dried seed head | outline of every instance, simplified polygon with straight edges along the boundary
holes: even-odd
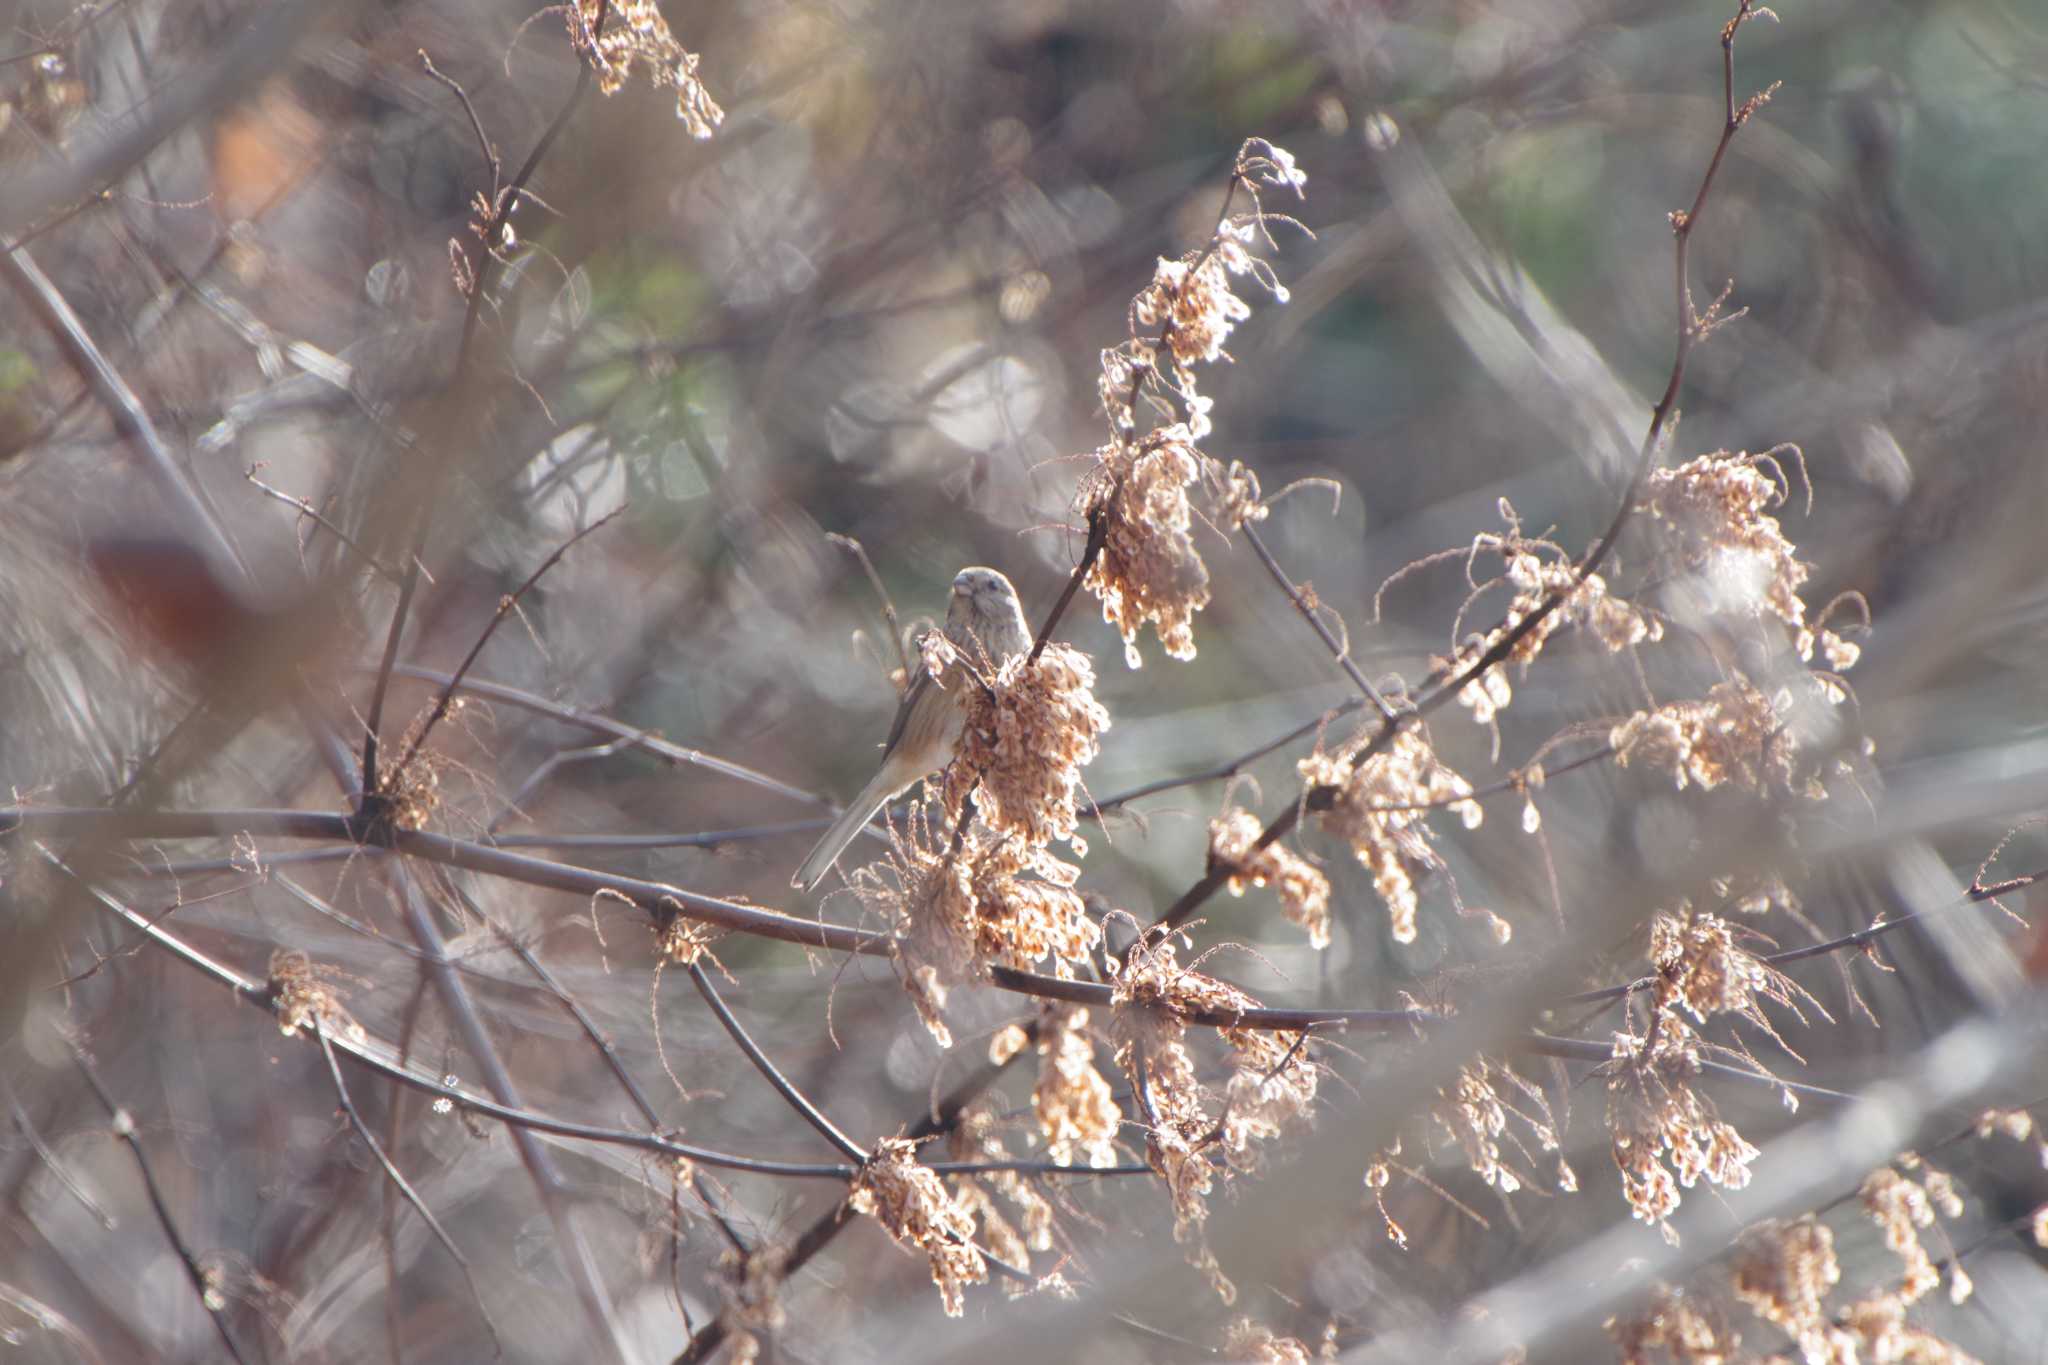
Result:
[[[1038,1045],[1040,1069],[1032,1100],[1050,1159],[1062,1165],[1085,1164],[1094,1168],[1115,1165],[1116,1154],[1114,1145],[1121,1119],[1111,1087],[1096,1066],[1094,1045],[1087,1033],[1089,1013],[1085,1008],[1048,1004],[1041,1015]]]
[[[1079,870],[1013,839],[999,839],[978,823],[964,832],[956,850],[947,832],[954,822],[937,827],[932,804],[913,806],[906,829],[892,832],[892,850],[884,859],[856,870],[849,882],[862,903],[891,924],[897,961],[915,1009],[942,1048],[952,1044],[943,1012],[952,987],[986,978],[991,965],[1036,970],[1049,960],[1052,973],[1067,978],[1091,953],[1101,933],[1072,886]]]
[[[1680,1187],[1691,1188],[1701,1178],[1729,1190],[1747,1186],[1750,1165],[1761,1153],[1730,1124],[1721,1121],[1711,1101],[1696,1088],[1704,1046],[1696,1033],[1676,1013],[1659,1012],[1647,1036],[1616,1033],[1608,1081],[1608,1121],[1614,1159],[1622,1178],[1624,1195],[1637,1219],[1660,1226],[1680,1206]]]
[[[964,1287],[987,1281],[987,1261],[974,1244],[975,1225],[971,1210],[946,1190],[936,1173],[916,1161],[915,1144],[905,1139],[883,1139],[853,1181],[846,1202],[856,1212],[874,1217],[901,1247],[926,1255],[947,1316],[959,1317],[964,1312]]]
[[[1389,908],[1395,942],[1414,941],[1418,903],[1416,875],[1441,865],[1426,818],[1431,807],[1444,806],[1459,813],[1468,829],[1479,825],[1483,814],[1468,782],[1439,760],[1418,727],[1401,730],[1381,752],[1355,759],[1350,746],[1331,753],[1320,749],[1299,763],[1300,774],[1311,787],[1328,793],[1329,805],[1319,813],[1322,827],[1351,846],[1359,862],[1372,872],[1376,891]]]
[[[710,138],[725,116],[698,76],[700,57],[687,51],[676,41],[654,0],[574,0],[564,10],[571,44],[597,75],[600,91],[609,96],[622,87],[637,62],[644,63],[650,80],[657,88],[667,86],[677,91],[677,113],[693,138]]]
[[[1790,1224],[1771,1222],[1751,1229],[1742,1236],[1734,1269],[1733,1291],[1759,1316],[1776,1325],[1798,1341],[1807,1360],[1855,1360],[1853,1339],[1831,1322],[1824,1303],[1841,1276],[1830,1229],[1810,1217]],[[1853,1353],[1842,1356],[1845,1345]]]
[[[971,792],[981,820],[994,830],[1018,840],[1028,849],[1040,849],[1056,838],[1074,842],[1082,768],[1098,754],[1100,734],[1110,726],[1108,713],[1093,696],[1094,674],[1087,655],[1069,645],[1051,643],[1034,662],[1021,654],[1006,660],[985,687],[973,687],[966,696],[966,719],[957,756],[944,780],[945,808],[954,819]]]
[[[1307,930],[1311,946],[1320,949],[1330,945],[1329,883],[1324,874],[1278,841],[1257,848],[1263,828],[1257,817],[1248,810],[1234,807],[1210,823],[1209,867],[1231,873],[1226,885],[1231,894],[1241,897],[1247,885],[1258,887],[1275,886],[1285,918]]]
[[[1774,702],[1745,679],[1737,678],[1714,685],[1704,700],[1677,701],[1635,713],[1608,733],[1620,765],[1639,764],[1669,773],[1681,791],[1691,782],[1707,790],[1726,784],[1754,792],[1782,791],[1814,800],[1826,799],[1827,791],[1819,766],[1802,748],[1790,720],[1795,698],[1788,688]],[[1815,694],[1832,701],[1831,694],[1821,689]]]
[[[1187,491],[1203,474],[1204,460],[1186,427],[1177,425],[1158,429],[1136,444],[1116,443],[1097,452],[1098,463],[1084,484],[1082,497],[1089,517],[1105,519],[1103,547],[1083,582],[1102,602],[1104,618],[1123,635],[1127,665],[1135,669],[1143,664],[1135,640],[1148,622],[1169,656],[1186,661],[1196,656],[1191,617],[1210,602],[1209,573],[1192,539],[1193,511]]]
[[[269,966],[269,988],[281,1032],[288,1037],[316,1024],[326,1033],[360,1043],[366,1032],[342,1004],[340,994],[322,978],[323,969],[317,967],[303,951],[282,949],[273,952]]]

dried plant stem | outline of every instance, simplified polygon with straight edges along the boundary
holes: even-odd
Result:
[[[532,175],[585,98],[591,83],[589,65],[581,63],[572,93],[511,181],[500,187],[495,183],[501,165],[465,95],[461,95],[494,174],[491,207],[471,271],[470,289],[455,363],[455,378],[443,407],[443,428],[451,437],[457,428],[455,417],[467,406],[473,384],[474,340],[495,259],[493,249]],[[362,797],[358,814],[374,824],[385,815],[378,770],[378,754],[384,706],[397,654],[418,584],[446,460],[445,450],[429,462],[417,503],[405,572],[394,608],[366,715],[362,763]],[[610,15],[609,0],[603,0],[593,30],[600,35]],[[427,63],[427,71],[449,84],[446,80]]]
[[[348,1090],[326,1028],[316,1017],[313,1026],[339,1103],[358,1136],[370,1150],[392,1184],[419,1215],[460,1269],[482,1321],[493,1342],[493,1354],[501,1352],[500,1337],[476,1282],[471,1265],[437,1218],[395,1165],[359,1113]]]
[[[1391,722],[1396,714],[1396,710],[1364,675],[1350,655],[1348,644],[1337,637],[1301,590],[1285,572],[1259,535],[1255,526],[1248,523],[1240,529],[1262,564],[1302,617],[1315,631],[1345,674],[1379,713],[1384,721]]]
[[[89,1087],[110,1116],[113,1134],[126,1146],[135,1161],[154,1215],[183,1267],[190,1284],[221,1339],[229,1356],[238,1363],[247,1359],[227,1326],[227,1307],[217,1287],[213,1285],[201,1259],[179,1231],[136,1130],[134,1118],[115,1101],[97,1073],[86,1050],[74,1041],[70,1043],[73,1059]]]
[[[794,1111],[844,1155],[857,1163],[867,1160],[868,1152],[853,1141],[786,1077],[752,1038],[724,1002],[700,959],[687,965],[690,978],[723,1027],[747,1058]]]
[[[392,771],[404,773],[437,725],[447,714],[455,692],[497,628],[516,607],[521,598],[574,546],[618,517],[625,510],[621,507],[607,513],[578,531],[556,549],[511,593],[501,598],[497,608],[458,668],[441,690],[429,715],[414,735]]]

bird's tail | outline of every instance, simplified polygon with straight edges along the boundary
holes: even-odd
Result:
[[[828,874],[845,849],[894,793],[879,789],[882,774],[878,775],[845,809],[818,841],[792,879],[792,886],[806,892],[813,890]]]

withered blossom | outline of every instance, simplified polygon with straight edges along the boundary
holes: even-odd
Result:
[[[1032,1099],[1050,1160],[1062,1165],[1084,1164],[1095,1168],[1116,1164],[1115,1140],[1122,1120],[1110,1085],[1095,1064],[1095,1047],[1087,1032],[1089,1010],[1050,1002],[1042,1010],[1037,1046],[1040,1068]]]
[[[1711,1101],[1697,1088],[1705,1044],[1678,1014],[1667,1011],[1657,1014],[1646,1037],[1624,1032],[1616,1033],[1609,1070],[1607,1119],[1613,1154],[1633,1216],[1671,1234],[1666,1221],[1681,1203],[1680,1187],[1691,1188],[1701,1178],[1727,1189],[1742,1189],[1749,1182],[1751,1164],[1761,1153],[1730,1124],[1721,1120]]]
[[[1782,691],[1774,702],[1743,677],[1715,684],[1704,700],[1678,700],[1635,713],[1608,733],[1619,765],[1638,764],[1668,773],[1680,790],[1693,783],[1708,791],[1725,784],[1753,792],[1781,791],[1820,801],[1828,794],[1819,766],[1799,746],[1785,714],[1794,703],[1790,690]]]
[[[1543,1093],[1505,1064],[1483,1056],[1462,1068],[1451,1086],[1439,1090],[1436,1104],[1429,1110],[1433,1119],[1461,1148],[1471,1171],[1504,1195],[1515,1194],[1527,1181],[1527,1176],[1507,1161],[1502,1146],[1504,1138],[1533,1166],[1532,1140],[1540,1151],[1555,1152],[1560,1147],[1556,1126]],[[1576,1188],[1576,1176],[1560,1156],[1557,1161],[1559,1187],[1568,1191]],[[1501,1094],[1502,1084],[1520,1095],[1535,1111],[1527,1112]]]
[[[927,804],[913,805],[906,830],[892,832],[890,853],[882,860],[857,870],[849,881],[857,897],[891,924],[895,954],[914,1007],[941,1047],[951,1046],[952,1036],[942,1014],[952,987],[986,978],[991,965],[1034,970],[1049,961],[1053,974],[1070,977],[1076,964],[1086,961],[1101,932],[1072,886],[1079,870],[1017,840],[994,837],[978,825],[965,831],[957,850]]]
[[[1316,1069],[1300,1042],[1254,1030],[1226,1027],[1220,1033],[1231,1048],[1232,1076],[1219,1114],[1186,1043],[1187,1014],[1199,1012],[1228,1014],[1256,1007],[1257,1001],[1243,991],[1179,963],[1177,943],[1169,932],[1142,935],[1114,970],[1112,1032],[1118,1044],[1114,1060],[1132,1082],[1147,1129],[1147,1161],[1166,1181],[1174,1208],[1176,1241],[1197,1241],[1196,1259],[1228,1303],[1234,1294],[1199,1237],[1207,1215],[1206,1197],[1218,1179],[1258,1164],[1251,1143],[1307,1116],[1316,1091]]]
[[[1319,749],[1298,763],[1301,777],[1318,795],[1311,803],[1323,828],[1349,845],[1360,863],[1371,871],[1376,891],[1389,909],[1395,942],[1414,942],[1418,904],[1417,874],[1442,866],[1427,819],[1430,807],[1444,806],[1458,814],[1467,828],[1476,828],[1484,816],[1468,782],[1437,758],[1420,726],[1402,729],[1381,752],[1360,758],[1361,741],[1332,752]]]
[[[978,1222],[981,1242],[1003,1261],[1016,1268],[1030,1269],[1032,1252],[1043,1252],[1051,1248],[1053,1205],[1026,1176],[1016,1171],[994,1171],[976,1175],[959,1175],[951,1177],[956,1203]],[[985,1100],[966,1111],[948,1138],[949,1155],[955,1160],[1001,1162],[1012,1157],[997,1129],[994,1106]],[[1006,1291],[1014,1296],[1031,1292],[1031,1285],[1006,1279]],[[1000,1194],[1013,1208],[1021,1229],[996,1201]]]
[[[1739,1241],[1732,1282],[1734,1293],[1760,1317],[1777,1326],[1796,1341],[1808,1362],[1855,1361],[1853,1335],[1833,1323],[1825,1305],[1841,1274],[1831,1229],[1809,1216],[1790,1223],[1769,1222],[1747,1230]]]
[[[1254,1141],[1270,1140],[1309,1121],[1318,1087],[1319,1070],[1305,1059],[1306,1038],[1301,1034],[1285,1035],[1262,1029],[1223,1029],[1222,1036],[1231,1049],[1231,1075],[1225,1086],[1225,1106],[1221,1124],[1224,1148],[1241,1168],[1255,1167],[1260,1160]]]
[[[360,1043],[366,1035],[363,1028],[346,1009],[338,992],[329,984],[307,954],[297,950],[280,949],[273,952],[269,966],[269,989],[281,1033],[288,1037],[316,1026],[326,1033]]]
[[[1762,1011],[1761,1001],[1769,1001],[1797,1012],[1802,1004],[1813,1000],[1783,974],[1736,944],[1736,928],[1727,920],[1684,904],[1678,913],[1652,916],[1648,957],[1656,977],[1656,1006],[1661,1010],[1677,1003],[1702,1024],[1715,1013],[1733,1013],[1766,1030],[1772,1028]]]
[[[1225,223],[1209,247],[1176,260],[1158,259],[1152,281],[1132,301],[1131,316],[1139,326],[1161,331],[1177,369],[1226,358],[1223,344],[1237,323],[1250,318],[1250,306],[1233,292],[1229,275],[1248,273],[1254,259],[1246,247],[1257,239],[1253,222]]]
[[[985,686],[972,686],[966,698],[966,715],[960,747],[943,780],[944,804],[950,818],[955,818],[971,793],[981,823],[1035,851],[1060,838],[1081,849],[1074,837],[1082,768],[1098,754],[1100,735],[1111,723],[1107,712],[1093,696],[1094,673],[1087,655],[1070,645],[1049,644],[1035,661],[1021,654],[1006,660]]]
[[[1774,452],[1758,453],[1718,451],[1648,475],[1638,507],[1662,532],[1662,550],[1674,564],[1705,581],[1707,601],[1715,611],[1775,616],[1789,631],[1799,658],[1811,661],[1817,647],[1830,669],[1843,672],[1856,664],[1860,648],[1832,631],[1809,625],[1800,591],[1811,573],[1769,510],[1784,503],[1789,489]]]
[[[901,1247],[926,1256],[946,1314],[958,1318],[963,1312],[965,1286],[987,1282],[987,1261],[974,1243],[975,1223],[971,1208],[946,1190],[936,1173],[916,1161],[915,1144],[906,1139],[883,1139],[852,1182],[846,1202],[855,1212],[872,1216]]]
[[[1098,388],[1113,440],[1098,450],[1079,494],[1083,511],[1104,533],[1103,545],[1084,582],[1102,601],[1105,619],[1120,630],[1130,668],[1141,666],[1136,637],[1148,623],[1171,658],[1193,659],[1192,617],[1210,601],[1209,574],[1191,535],[1196,515],[1188,491],[1200,482],[1210,496],[1212,525],[1235,530],[1266,515],[1255,474],[1238,461],[1225,466],[1195,448],[1211,431],[1212,399],[1200,393],[1195,367],[1229,358],[1223,346],[1234,327],[1250,316],[1250,306],[1234,292],[1236,279],[1248,277],[1283,303],[1288,296],[1269,264],[1254,252],[1272,222],[1285,221],[1258,206],[1260,184],[1300,189],[1305,179],[1287,152],[1255,138],[1240,150],[1233,189],[1247,192],[1255,211],[1221,221],[1208,245],[1177,259],[1159,259],[1151,282],[1131,301],[1129,337],[1102,355]],[[1179,417],[1138,437],[1140,400]]]
[[[1918,1234],[1935,1223],[1935,1207],[1923,1185],[1888,1166],[1873,1171],[1858,1190],[1858,1199],[1868,1217],[1882,1230],[1887,1247],[1904,1262],[1905,1268],[1899,1294],[1904,1303],[1911,1304],[1940,1284],[1940,1274]]]
[[[1462,675],[1504,640],[1553,596],[1562,598],[1558,606],[1536,621],[1498,660],[1463,684],[1457,698],[1477,723],[1491,727],[1514,696],[1506,671],[1511,665],[1524,674],[1554,634],[1570,625],[1587,631],[1612,653],[1663,638],[1662,620],[1611,594],[1603,577],[1595,572],[1581,578],[1577,568],[1554,543],[1523,537],[1517,529],[1504,534],[1486,533],[1474,539],[1473,554],[1485,551],[1499,554],[1503,562],[1502,579],[1514,592],[1498,627],[1469,636],[1450,657],[1432,659],[1433,670],[1446,677]],[[1503,503],[1502,511],[1514,526],[1513,509]]]
[[[1276,888],[1284,917],[1306,930],[1311,946],[1320,950],[1330,945],[1329,881],[1322,872],[1277,840],[1261,848],[1256,845],[1264,826],[1252,812],[1235,806],[1209,824],[1209,867],[1230,872],[1226,887],[1233,896],[1242,896],[1247,886]]]
[[[654,86],[674,88],[677,93],[677,113],[693,138],[708,139],[722,122],[725,114],[698,76],[699,56],[686,51],[674,37],[654,0],[574,0],[564,7],[571,44],[597,74],[599,89],[608,96],[617,92],[631,75],[636,62],[644,65]]]
[[[1776,1325],[1796,1342],[1802,1359],[1815,1365],[1860,1365],[1864,1362],[1910,1362],[1914,1365],[1975,1365],[1973,1357],[1936,1334],[1910,1323],[1905,1315],[1911,1299],[1903,1293],[1877,1293],[1838,1307],[1827,1302],[1841,1275],[1831,1230],[1810,1216],[1791,1223],[1769,1222],[1747,1230],[1739,1241],[1731,1288],[1762,1319]]]
[[[1221,1351],[1222,1359],[1238,1362],[1250,1362],[1254,1365],[1306,1365],[1314,1358],[1305,1344],[1298,1339],[1279,1335],[1248,1317],[1239,1317],[1230,1322],[1225,1329]]]
[[[1103,448],[1081,491],[1087,515],[1104,519],[1104,543],[1083,584],[1101,600],[1104,618],[1123,637],[1127,665],[1135,669],[1143,664],[1135,640],[1148,623],[1170,657],[1185,660],[1196,657],[1191,618],[1210,601],[1209,573],[1190,535],[1194,517],[1187,490],[1202,477],[1204,459],[1187,428],[1179,424],[1158,429],[1138,443],[1122,442]]]
[[[1677,1365],[1727,1365],[1735,1359],[1742,1338],[1722,1321],[1720,1315],[1682,1291],[1660,1284],[1645,1309],[1637,1315],[1608,1317],[1604,1326],[1621,1356],[1621,1365],[1654,1365],[1659,1359]],[[1650,1354],[1661,1350],[1661,1357]]]
[[[1977,1365],[1975,1358],[1940,1336],[1906,1320],[1907,1302],[1898,1294],[1878,1294],[1854,1302],[1839,1310],[1838,1317],[1853,1339],[1854,1351],[1840,1357],[1845,1365],[1860,1361],[1905,1362],[1914,1365]]]

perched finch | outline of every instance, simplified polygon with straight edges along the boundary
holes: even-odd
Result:
[[[936,681],[920,663],[905,691],[885,743],[880,768],[817,843],[791,881],[793,886],[808,891],[821,882],[859,831],[888,802],[922,778],[943,767],[951,759],[963,727],[966,689],[974,685],[965,672]],[[968,667],[992,669],[1030,648],[1031,638],[1015,588],[1001,572],[984,566],[963,568],[953,580],[944,633]]]

